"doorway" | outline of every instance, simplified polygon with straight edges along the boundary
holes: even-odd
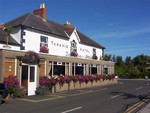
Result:
[[[36,86],[37,82],[37,65],[30,65],[24,64],[23,66],[22,64],[21,78],[21,84],[25,89],[27,91],[27,95],[30,96],[31,95],[35,95]]]

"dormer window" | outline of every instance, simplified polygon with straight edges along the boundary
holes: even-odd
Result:
[[[71,42],[70,55],[76,57],[78,56],[77,49],[77,42],[76,44],[75,40],[74,40],[72,41]]]
[[[71,40],[71,48],[72,52],[73,50],[77,50],[77,44],[74,39],[72,42]]]
[[[92,59],[98,60],[96,59],[98,58],[96,54],[96,49],[94,47],[93,49],[93,54]]]
[[[97,49],[93,48],[93,55],[96,55],[96,50]]]

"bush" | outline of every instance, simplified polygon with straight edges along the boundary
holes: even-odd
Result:
[[[45,86],[39,86],[38,88],[37,86],[35,93],[38,95],[43,95],[47,94],[48,90]]]
[[[10,94],[14,94],[17,90],[19,87],[19,82],[17,77],[15,76],[9,76],[8,78],[4,78],[4,83],[7,87],[8,91]]]
[[[16,89],[16,90],[14,94],[14,98],[15,97],[23,98],[26,94],[27,92],[23,89],[25,88],[20,88]]]

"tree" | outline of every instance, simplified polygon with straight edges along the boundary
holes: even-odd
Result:
[[[114,62],[116,62],[116,57],[117,56],[113,55],[112,60]]]
[[[111,61],[112,60],[112,56],[109,54],[105,54],[104,59],[106,61]]]
[[[150,56],[149,56],[143,54],[136,56],[133,60],[133,64],[136,65],[140,65],[144,63],[145,62],[150,62]]]
[[[125,60],[125,64],[127,65],[131,65],[132,63],[132,61],[131,56],[127,56]]]
[[[12,27],[8,27],[3,30],[7,33],[6,40],[6,47],[9,47],[8,44],[11,32],[13,31],[13,28]]]
[[[150,79],[150,56],[149,56],[142,54],[143,55],[139,55],[135,57],[132,60],[130,56],[127,56],[125,60],[125,61],[124,63],[121,56],[117,56],[116,59],[116,63],[115,70],[116,74],[120,75],[121,74],[126,75],[127,78],[144,78],[145,76],[149,76]]]
[[[119,66],[123,66],[124,64],[124,60],[123,62],[122,56],[117,56],[116,59],[116,65]]]

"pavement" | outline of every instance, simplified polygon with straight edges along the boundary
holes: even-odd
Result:
[[[139,99],[142,98],[140,99],[144,102],[142,102],[144,106],[138,111],[136,112],[139,113],[150,113],[150,95],[148,94],[143,94],[145,95],[141,95],[140,94]],[[141,105],[142,107],[142,104]]]
[[[148,104],[137,112],[138,113],[150,113],[150,103]]]
[[[9,104],[8,105],[12,105],[14,103],[17,105],[16,99],[19,100],[18,103],[21,104],[25,101],[26,101],[25,103],[26,105],[26,102],[30,102],[29,106],[32,103],[39,104],[41,102],[47,102],[51,100],[56,100],[56,102],[58,98],[58,100],[62,100],[62,98],[75,96],[78,95],[82,95],[87,94],[93,92],[95,92],[104,91],[108,89],[104,87],[99,88],[95,87],[96,88],[89,89],[89,88],[67,91],[56,93],[49,95],[39,95],[29,96],[22,98],[11,99],[11,100],[5,102]],[[123,113],[150,113],[150,96],[149,87],[147,87],[146,91],[149,91],[146,93],[145,91],[145,94],[139,95],[138,96],[138,97],[140,101],[137,101],[137,103],[135,103],[128,107],[128,109],[124,112]],[[0,109],[0,113],[3,113],[1,112],[2,110]],[[7,107],[5,106],[3,106],[3,108]],[[150,84],[146,85],[149,86],[149,85]],[[6,111],[5,109],[3,110]],[[5,113],[7,112],[2,112]],[[119,112],[121,113],[123,112]],[[137,96],[136,97],[137,99]],[[8,107],[10,106],[7,106]]]
[[[147,99],[147,102],[145,102],[146,104],[143,108],[138,111],[137,113],[150,113],[150,94],[143,94],[145,95],[140,95],[139,98],[143,99]],[[147,84],[148,87],[150,84],[148,83]],[[147,105],[147,103],[148,103],[148,104]]]

